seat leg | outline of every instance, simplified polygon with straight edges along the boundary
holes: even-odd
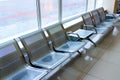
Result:
[[[96,44],[88,37],[87,39],[92,43],[93,43],[96,48]]]

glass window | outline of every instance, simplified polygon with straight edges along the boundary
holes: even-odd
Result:
[[[41,7],[40,5],[41,9],[41,23],[42,27],[46,27],[47,26],[55,23],[58,22],[58,0],[40,0],[40,3]]]
[[[103,5],[103,0],[96,0],[96,8],[102,7]]]
[[[90,11],[94,9],[95,7],[95,0],[88,0],[87,11]]]
[[[37,30],[38,28],[37,18],[36,9],[36,1],[34,0],[1,0],[0,3],[0,41],[1,41],[13,38],[16,36],[19,36],[27,32],[34,31],[32,30]]]
[[[64,20],[72,17],[75,16],[79,15],[85,12],[86,10],[86,0],[62,0],[62,20]]]

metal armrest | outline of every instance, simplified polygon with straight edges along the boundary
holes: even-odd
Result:
[[[28,54],[26,53],[24,53],[23,56],[27,64],[31,65],[31,62]]]
[[[68,51],[63,51],[55,49],[54,51],[56,52],[65,53],[72,53]]]
[[[77,40],[81,40],[80,36],[78,34],[71,31],[69,31],[68,33],[67,31],[67,36],[69,37],[73,36],[71,37],[75,37],[79,39]]]
[[[49,46],[51,50],[56,51],[55,46],[54,48],[54,44],[50,39],[49,44]]]
[[[25,59],[26,63],[34,67],[41,68],[43,67],[41,67],[31,63],[31,61],[28,54],[27,53],[23,53],[25,54],[23,55]]]
[[[52,48],[52,50],[56,52],[66,53],[70,53],[72,52],[66,51],[58,50],[54,47],[54,43],[51,41],[49,41],[50,48]]]
[[[106,18],[109,19],[116,19],[116,18],[115,14],[106,14]]]
[[[49,43],[50,49],[56,52],[66,53],[68,52],[58,50],[54,47],[54,43],[51,41],[49,41]]]
[[[96,34],[97,34],[97,29],[92,25],[84,25],[84,26],[86,29],[86,31],[88,27],[93,28],[94,29]]]
[[[78,34],[71,31],[67,32],[67,35],[70,40],[75,41],[81,41],[82,40],[80,36]]]
[[[85,29],[90,28],[94,28],[94,26],[92,25],[84,25],[83,27],[87,28]]]

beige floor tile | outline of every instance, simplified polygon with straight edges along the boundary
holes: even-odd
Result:
[[[115,64],[119,65],[120,67],[120,53],[119,52],[111,51],[106,51],[104,55],[102,56],[101,60]]]
[[[98,47],[105,49],[108,49],[113,40],[111,37],[111,39],[105,38],[104,40],[99,43]]]
[[[111,51],[115,51],[120,52],[120,39],[112,42],[107,50]]]
[[[58,71],[58,72],[53,75],[53,76],[48,79],[51,80],[64,80],[62,76],[61,78],[61,75],[63,71],[61,70]]]
[[[83,80],[103,80],[90,75],[86,75]]]
[[[105,62],[104,62],[100,60],[99,60],[89,72],[88,74],[95,76],[98,78],[100,78],[104,80],[119,80],[120,78],[120,70],[118,66]]]
[[[57,75],[59,76],[55,76],[55,75],[48,80],[64,80],[61,76]]]
[[[90,56],[99,60],[103,55],[105,51],[104,49],[97,47],[92,49],[91,49],[87,51],[87,54]]]
[[[88,73],[89,71],[97,61],[94,57],[92,61],[87,60],[89,61],[87,61],[83,58],[85,57],[80,57],[82,58],[77,59],[72,65],[74,68],[85,73]]]
[[[85,75],[85,73],[83,73],[72,67],[68,67],[64,68],[62,73],[60,75],[61,78],[65,80],[78,80],[84,77]]]

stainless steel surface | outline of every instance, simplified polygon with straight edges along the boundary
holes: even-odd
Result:
[[[94,33],[93,31],[81,29],[79,29],[74,32],[74,33],[78,34],[81,38],[86,38],[90,35]]]
[[[76,42],[72,41],[68,41],[68,42],[64,44],[57,48],[55,49],[62,51],[71,52],[75,52],[79,50],[81,48],[86,44],[85,42],[75,41]]]
[[[47,74],[47,70],[37,69],[30,67],[26,67],[22,69],[21,69],[17,72],[15,74],[11,74],[11,75],[5,78],[5,80],[39,80],[40,79]]]
[[[67,53],[63,53],[65,54],[52,52],[39,59],[34,61],[33,64],[43,67],[50,69],[52,69],[56,67],[66,60],[68,57],[69,59],[69,54]]]

